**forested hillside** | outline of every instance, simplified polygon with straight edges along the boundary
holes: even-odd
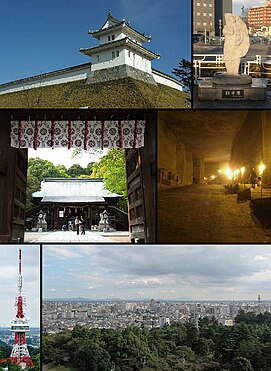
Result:
[[[236,317],[236,325],[232,327],[222,326],[215,320],[210,320],[206,318],[200,319],[198,329],[194,323],[178,324],[147,330],[142,327],[130,327],[118,330],[108,329],[88,329],[76,326],[73,330],[51,335],[45,334],[43,338],[43,351],[44,363],[65,364],[78,370],[109,371],[135,371],[139,370],[150,371],[156,370],[161,371],[198,371],[202,370],[209,371],[271,371],[271,313],[257,314],[241,314]]]

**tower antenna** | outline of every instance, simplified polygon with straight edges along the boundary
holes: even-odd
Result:
[[[26,305],[25,299],[22,295],[22,253],[21,248],[19,248],[18,269],[18,295],[15,300],[16,315],[11,324],[11,331],[15,333],[12,351],[10,356],[10,360],[15,364],[19,365],[23,368],[28,367],[32,367],[33,363],[31,358],[27,347],[26,336],[26,332],[29,332],[29,324],[27,319],[24,314],[24,308]]]

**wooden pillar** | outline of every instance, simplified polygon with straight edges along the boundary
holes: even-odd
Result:
[[[147,116],[145,136],[145,144],[143,148],[132,150],[133,149],[126,150],[126,165],[127,177],[128,199],[128,213],[131,242],[135,242],[135,240],[147,242],[156,242],[156,198],[155,194],[156,190],[156,157],[155,153],[156,135],[156,112],[149,112]]]
[[[10,114],[5,111],[0,111],[0,192],[0,242],[14,242],[23,241],[24,235],[25,202],[26,192],[27,162],[27,150],[14,149],[10,145]]]

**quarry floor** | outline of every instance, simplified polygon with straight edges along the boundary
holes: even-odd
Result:
[[[259,221],[254,215],[250,206],[250,201],[237,203],[237,194],[225,194],[223,185],[193,185],[181,187],[160,190],[158,194],[158,243],[271,243],[271,229],[266,229],[264,229]],[[270,228],[271,228],[271,216],[270,218]]]

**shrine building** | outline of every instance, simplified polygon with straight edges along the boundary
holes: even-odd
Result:
[[[45,178],[41,184],[41,190],[33,193],[33,201],[37,206],[31,211],[27,212],[27,217],[32,216],[32,219],[36,219],[39,209],[46,213],[47,228],[50,230],[57,230],[61,229],[63,225],[67,226],[75,220],[76,216],[84,218],[85,228],[91,230],[93,226],[98,226],[101,214],[105,209],[110,217],[109,220],[111,227],[118,230],[128,230],[128,219],[127,214],[118,209],[118,202],[122,196],[111,192],[105,188],[105,184],[102,178]]]

